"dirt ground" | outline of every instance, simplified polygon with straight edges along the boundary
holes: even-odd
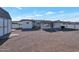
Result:
[[[64,31],[52,32],[47,32],[42,30],[32,31],[25,31],[17,30],[13,32],[11,33],[13,34],[11,34],[9,39],[1,45],[0,46],[0,51],[3,52],[78,52],[79,50],[79,31],[68,31],[62,32]]]

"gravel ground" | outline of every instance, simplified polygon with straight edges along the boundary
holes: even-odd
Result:
[[[17,31],[13,31],[12,34],[11,34],[9,39],[0,46],[0,51],[3,52],[78,52],[79,50],[79,31],[68,31],[62,32],[64,31],[54,32],[47,32],[42,30],[32,31],[27,31],[15,30]]]

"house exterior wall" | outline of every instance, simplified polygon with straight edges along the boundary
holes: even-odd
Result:
[[[3,39],[8,38],[11,32],[11,18],[8,12],[7,12],[1,8],[0,9],[0,39]],[[9,23],[9,21],[10,21],[10,22]]]
[[[59,28],[60,30],[62,23],[53,23],[53,28]]]
[[[0,17],[0,39],[3,39],[5,37],[3,36],[8,37],[8,34],[11,33],[11,20],[9,19],[7,19]]]
[[[67,27],[65,28],[74,29],[75,29],[75,24],[67,24]]]
[[[75,29],[79,29],[79,24],[75,24]]]
[[[16,29],[20,28],[19,24],[12,24],[12,29]]]
[[[0,17],[0,36],[3,36],[3,18]]]
[[[51,25],[49,24],[41,24],[41,29],[51,29]]]
[[[78,24],[70,23],[72,24],[66,23],[62,24],[64,23],[53,23],[53,28],[57,28],[61,29],[61,26],[65,26],[65,28],[70,29],[79,29],[79,25]]]
[[[8,20],[8,33],[11,33],[12,27],[12,22],[9,18]]]
[[[18,21],[12,21],[12,29],[21,29],[22,25],[22,22]]]
[[[22,22],[19,22],[20,26],[19,24],[19,28],[22,28]]]
[[[8,19],[3,19],[4,21],[4,34],[5,34],[9,33],[7,32],[8,30],[7,31],[8,27],[8,24],[7,26]]]
[[[34,29],[40,29],[41,25],[41,22],[39,21],[35,21],[34,24]]]
[[[32,29],[34,24],[33,23],[32,21],[22,21],[22,29]]]
[[[35,21],[34,26],[40,27],[40,23],[41,24],[39,21]]]

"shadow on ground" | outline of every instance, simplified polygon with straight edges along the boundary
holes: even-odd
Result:
[[[9,38],[4,38],[6,39],[0,39],[0,46],[4,44]]]
[[[6,42],[8,40],[11,33],[9,33],[5,35],[1,37],[0,38],[0,46]]]
[[[43,30],[47,32],[53,33],[51,32],[57,32],[57,30],[47,29],[41,29]]]
[[[60,31],[66,32],[73,31],[79,31],[79,30],[73,29],[64,29]]]
[[[44,31],[52,33],[53,32],[63,31],[64,32],[75,31],[79,31],[79,30],[71,29],[64,29],[60,30],[54,29],[43,29]]]
[[[22,31],[36,31],[41,29],[22,29]]]

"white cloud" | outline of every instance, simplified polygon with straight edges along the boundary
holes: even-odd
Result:
[[[49,11],[45,14],[48,15],[55,14],[55,12]]]
[[[78,21],[79,23],[79,12],[78,13],[74,13],[70,15],[72,16],[67,20],[74,21]]]
[[[20,10],[23,8],[19,7],[15,7]]]
[[[44,15],[38,14],[34,15],[37,17],[42,16]]]
[[[26,19],[35,19],[35,16],[31,15],[23,17]]]
[[[20,15],[22,16],[19,16],[12,18],[12,20],[17,21],[17,20],[26,19],[34,19],[36,18],[32,15],[27,15],[29,16],[25,15]]]
[[[66,13],[60,14],[58,14],[51,16],[46,17],[46,19],[51,20],[56,20],[69,21],[78,21],[79,23],[79,12],[74,12],[76,13],[70,13],[64,14]]]
[[[75,12],[77,13],[70,13],[57,15],[56,17],[61,20],[70,21],[79,21],[79,12]]]
[[[65,12],[63,11],[59,11],[60,14],[63,14]]]
[[[42,18],[40,17],[44,15],[40,14],[37,14],[33,15],[35,14],[29,15],[23,14],[25,15],[20,15],[13,18],[12,19],[16,21],[16,20],[27,19],[37,19]]]
[[[76,17],[71,19],[66,19],[72,21],[73,22],[77,22],[78,21],[79,23],[79,17]]]
[[[19,17],[14,17],[13,20],[17,20],[26,19],[41,19],[46,20],[44,19],[53,20],[60,20],[64,21],[62,20],[67,21],[79,21],[79,12],[74,12],[76,13],[68,13],[64,14],[66,13],[52,15],[48,16],[50,15],[40,14],[35,13],[37,14],[27,15],[26,14],[18,16]],[[50,11],[49,14],[52,14]]]

